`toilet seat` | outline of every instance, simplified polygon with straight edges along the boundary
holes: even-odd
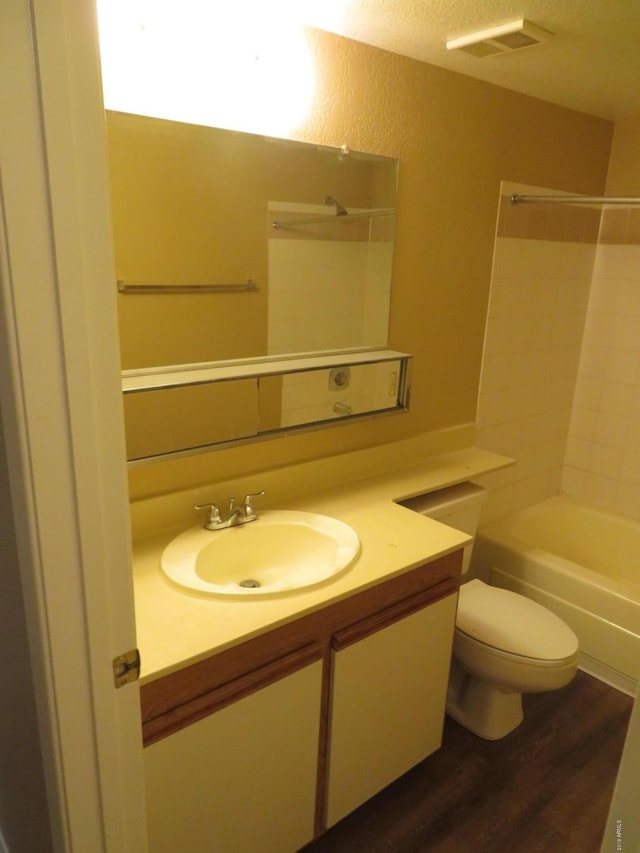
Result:
[[[538,662],[542,665],[555,662],[559,664],[574,658],[577,654],[579,646],[577,636],[560,618],[543,606],[516,593],[489,585],[475,578],[460,587],[456,631],[462,640],[465,636],[475,644],[482,644],[508,657],[528,659],[530,663]]]
[[[532,678],[548,677],[554,678],[554,671],[559,672],[576,667],[579,657],[578,648],[571,654],[564,658],[558,659],[547,659],[530,657],[498,649],[472,637],[456,628],[454,636],[453,653],[468,664],[473,660],[477,668],[481,659],[483,668],[489,668],[496,677],[498,673],[513,672],[516,666],[521,680],[526,670]],[[546,676],[542,675],[536,676],[535,673],[543,670],[547,672]]]

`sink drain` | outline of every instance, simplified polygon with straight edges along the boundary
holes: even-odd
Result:
[[[260,582],[254,579],[246,579],[239,583],[239,586],[243,588],[258,588],[261,586]]]

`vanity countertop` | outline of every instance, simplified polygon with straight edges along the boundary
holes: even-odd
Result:
[[[509,465],[512,460],[475,448],[468,448],[408,466],[301,496],[287,504],[279,503],[277,508],[302,510],[326,514],[350,524],[360,537],[361,551],[351,567],[335,579],[304,590],[257,598],[233,599],[189,592],[173,585],[162,573],[160,560],[163,549],[185,526],[141,537],[134,541],[133,557],[137,639],[142,661],[141,684],[147,683],[302,616],[460,548],[470,541],[469,536],[399,505],[396,501],[457,483]]]

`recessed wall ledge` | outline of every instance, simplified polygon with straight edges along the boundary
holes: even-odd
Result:
[[[237,479],[217,482],[160,496],[132,501],[130,507],[133,540],[139,540],[165,532],[180,530],[197,523],[198,517],[192,506],[197,503],[214,502],[225,506],[229,496],[239,497],[264,488],[267,494],[259,500],[261,508],[290,508],[303,500],[305,496],[325,492],[348,494],[358,484],[366,488],[369,499],[395,500],[434,490],[511,465],[512,459],[474,447],[476,425],[472,423],[422,434],[399,441],[289,466],[247,475]]]

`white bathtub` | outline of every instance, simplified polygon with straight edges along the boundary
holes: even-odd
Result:
[[[483,528],[478,533],[474,549],[471,572],[495,585],[521,593],[539,602],[559,615],[578,635],[581,651],[581,669],[634,696],[640,676],[640,523],[614,514],[587,506],[570,497],[557,496]]]

